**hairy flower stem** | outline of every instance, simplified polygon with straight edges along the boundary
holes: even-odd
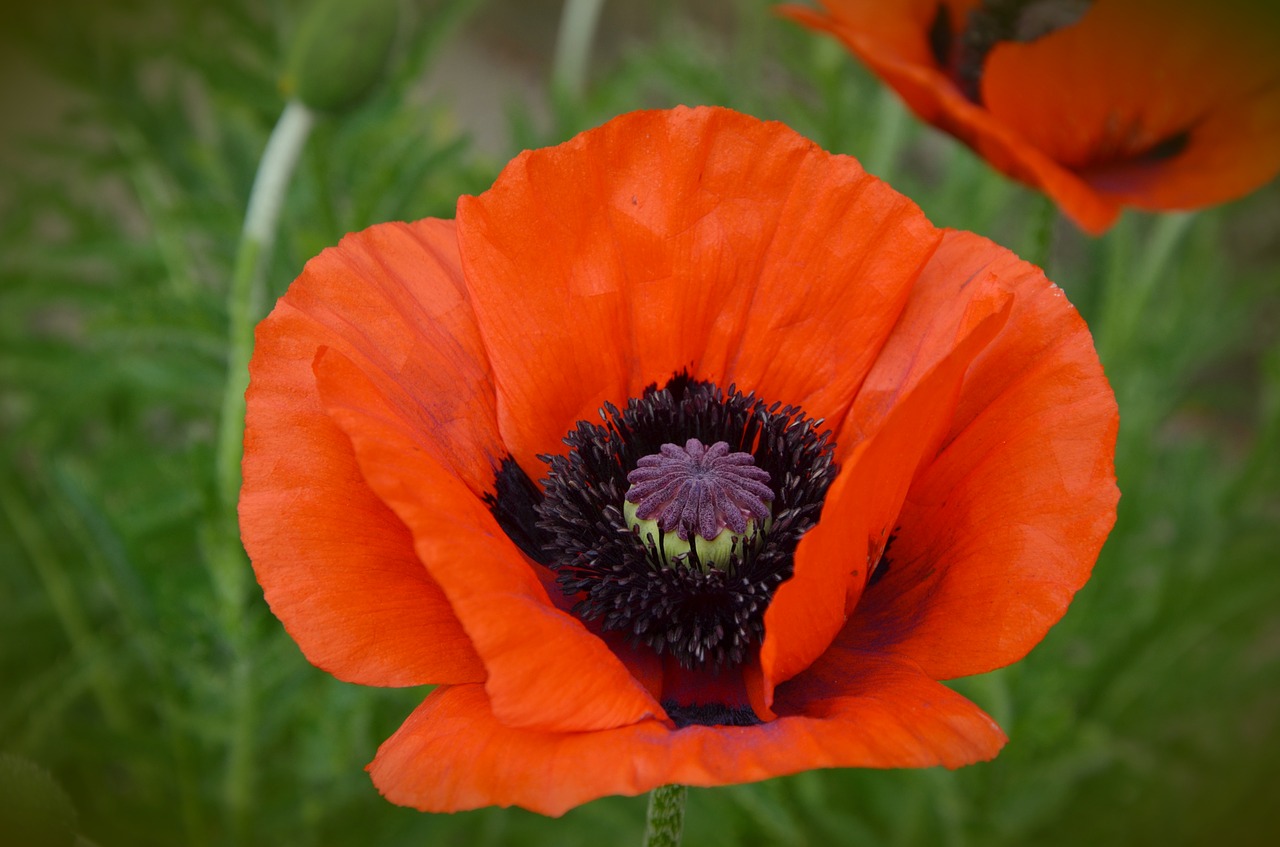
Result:
[[[1049,277],[1053,248],[1055,223],[1057,218],[1057,206],[1054,200],[1046,194],[1038,198],[1038,207],[1032,219],[1032,241],[1028,256],[1029,260],[1036,265]]]
[[[880,93],[875,112],[875,130],[870,145],[869,152],[863,163],[867,171],[887,181],[892,181],[899,158],[899,152],[904,148],[903,141],[905,133],[908,128],[908,113],[891,90],[886,87]]]
[[[656,788],[650,792],[645,833],[644,847],[678,847],[682,838],[684,812],[687,795],[687,787],[682,785],[667,785]]]
[[[230,820],[230,829],[238,842],[244,834],[253,790],[253,737],[254,703],[251,647],[244,614],[250,568],[239,542],[236,508],[241,479],[246,390],[249,380],[248,365],[253,345],[253,328],[262,310],[264,269],[269,260],[286,191],[314,121],[313,113],[296,100],[288,102],[267,143],[251,192],[228,295],[228,367],[220,417],[215,463],[218,506],[205,533],[203,545],[219,606],[219,614],[233,658],[229,682],[231,724],[223,793]]]
[[[585,92],[587,63],[604,0],[565,0],[561,15],[555,51],[553,70],[553,82],[576,100]]]
[[[314,122],[314,114],[298,101],[289,101],[269,138],[251,191],[227,302],[229,320],[228,369],[219,425],[216,464],[218,491],[221,504],[233,513],[239,491],[245,405],[244,394],[248,384],[248,364],[252,351],[254,326],[262,306],[263,270],[270,258],[280,213],[289,182]]]

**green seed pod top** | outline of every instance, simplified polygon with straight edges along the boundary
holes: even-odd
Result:
[[[397,29],[400,0],[315,0],[301,23],[293,43],[282,87],[286,96],[295,98],[311,109],[324,112],[341,112],[353,107],[369,94],[384,72]]]

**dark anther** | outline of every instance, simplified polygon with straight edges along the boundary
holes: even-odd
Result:
[[[792,574],[794,551],[802,535],[815,524],[826,492],[835,475],[830,434],[798,410],[681,376],[672,379],[663,390],[652,386],[622,409],[606,403],[599,424],[581,421],[566,435],[567,455],[540,457],[549,465],[544,498],[536,505],[537,527],[546,537],[543,556],[566,594],[576,599],[575,614],[608,630],[624,632],[633,642],[673,656],[686,669],[742,664],[763,638],[763,616],[776,588]],[[760,507],[772,512],[770,528],[735,540],[725,562],[709,566],[694,548],[687,555],[686,566],[672,567],[663,549],[673,537],[660,529],[643,533],[629,526],[623,512],[628,490],[652,485],[651,495],[666,503],[664,482],[688,481],[689,470],[671,470],[684,461],[708,470],[708,458],[714,479],[738,487],[711,511],[727,528],[759,514]],[[653,477],[642,474],[634,487],[627,477],[638,468],[657,471]],[[703,532],[701,512],[695,509],[694,531]]]
[[[548,564],[545,552],[546,535],[537,525],[537,505],[542,499],[542,494],[511,456],[506,456],[495,475],[495,492],[484,496],[484,500],[500,527],[524,554],[540,564]]]
[[[752,709],[743,707],[732,707],[720,704],[688,705],[679,705],[672,701],[662,703],[664,709],[678,729],[693,725],[712,726],[753,726],[762,723]]]

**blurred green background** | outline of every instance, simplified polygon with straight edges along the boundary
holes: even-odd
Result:
[[[832,151],[850,153],[920,204],[936,224],[975,230],[1046,264],[1090,322],[1121,405],[1119,522],[1090,582],[1063,621],[1023,663],[954,684],[1002,723],[1012,740],[996,761],[955,771],[818,771],[749,786],[690,791],[687,845],[1270,844],[1280,820],[1280,193],[1275,186],[1195,217],[1127,214],[1112,232],[1095,241],[1056,219],[1052,252],[1043,256],[1044,199],[993,174],[961,145],[919,125],[835,44],[778,19],[761,0],[607,1],[582,89],[550,83],[561,3],[551,0],[407,0],[386,80],[354,110],[319,119],[289,191],[267,279],[273,301],[311,256],[347,232],[379,221],[452,215],[458,195],[481,192],[518,149],[551,144],[632,108],[711,102],[787,123]],[[216,567],[221,527],[213,464],[228,337],[227,293],[249,191],[266,139],[285,102],[278,83],[306,4],[303,0],[99,3],[54,0],[5,10],[0,25],[0,669],[0,751],[43,769],[68,792],[83,840],[96,845],[639,844],[645,799],[605,798],[552,821],[514,809],[431,816],[389,805],[376,794],[362,768],[425,692],[348,686],[311,667],[268,611],[248,571]]]

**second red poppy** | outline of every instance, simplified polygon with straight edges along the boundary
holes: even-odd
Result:
[[[824,11],[798,6],[783,7],[786,16],[839,38],[922,119],[958,137],[1001,172],[1047,193],[1082,229],[1097,235],[1109,228],[1125,205],[1150,210],[1194,209],[1235,199],[1265,184],[1280,171],[1280,8],[1243,0],[1209,4],[1163,0],[822,0]]]

